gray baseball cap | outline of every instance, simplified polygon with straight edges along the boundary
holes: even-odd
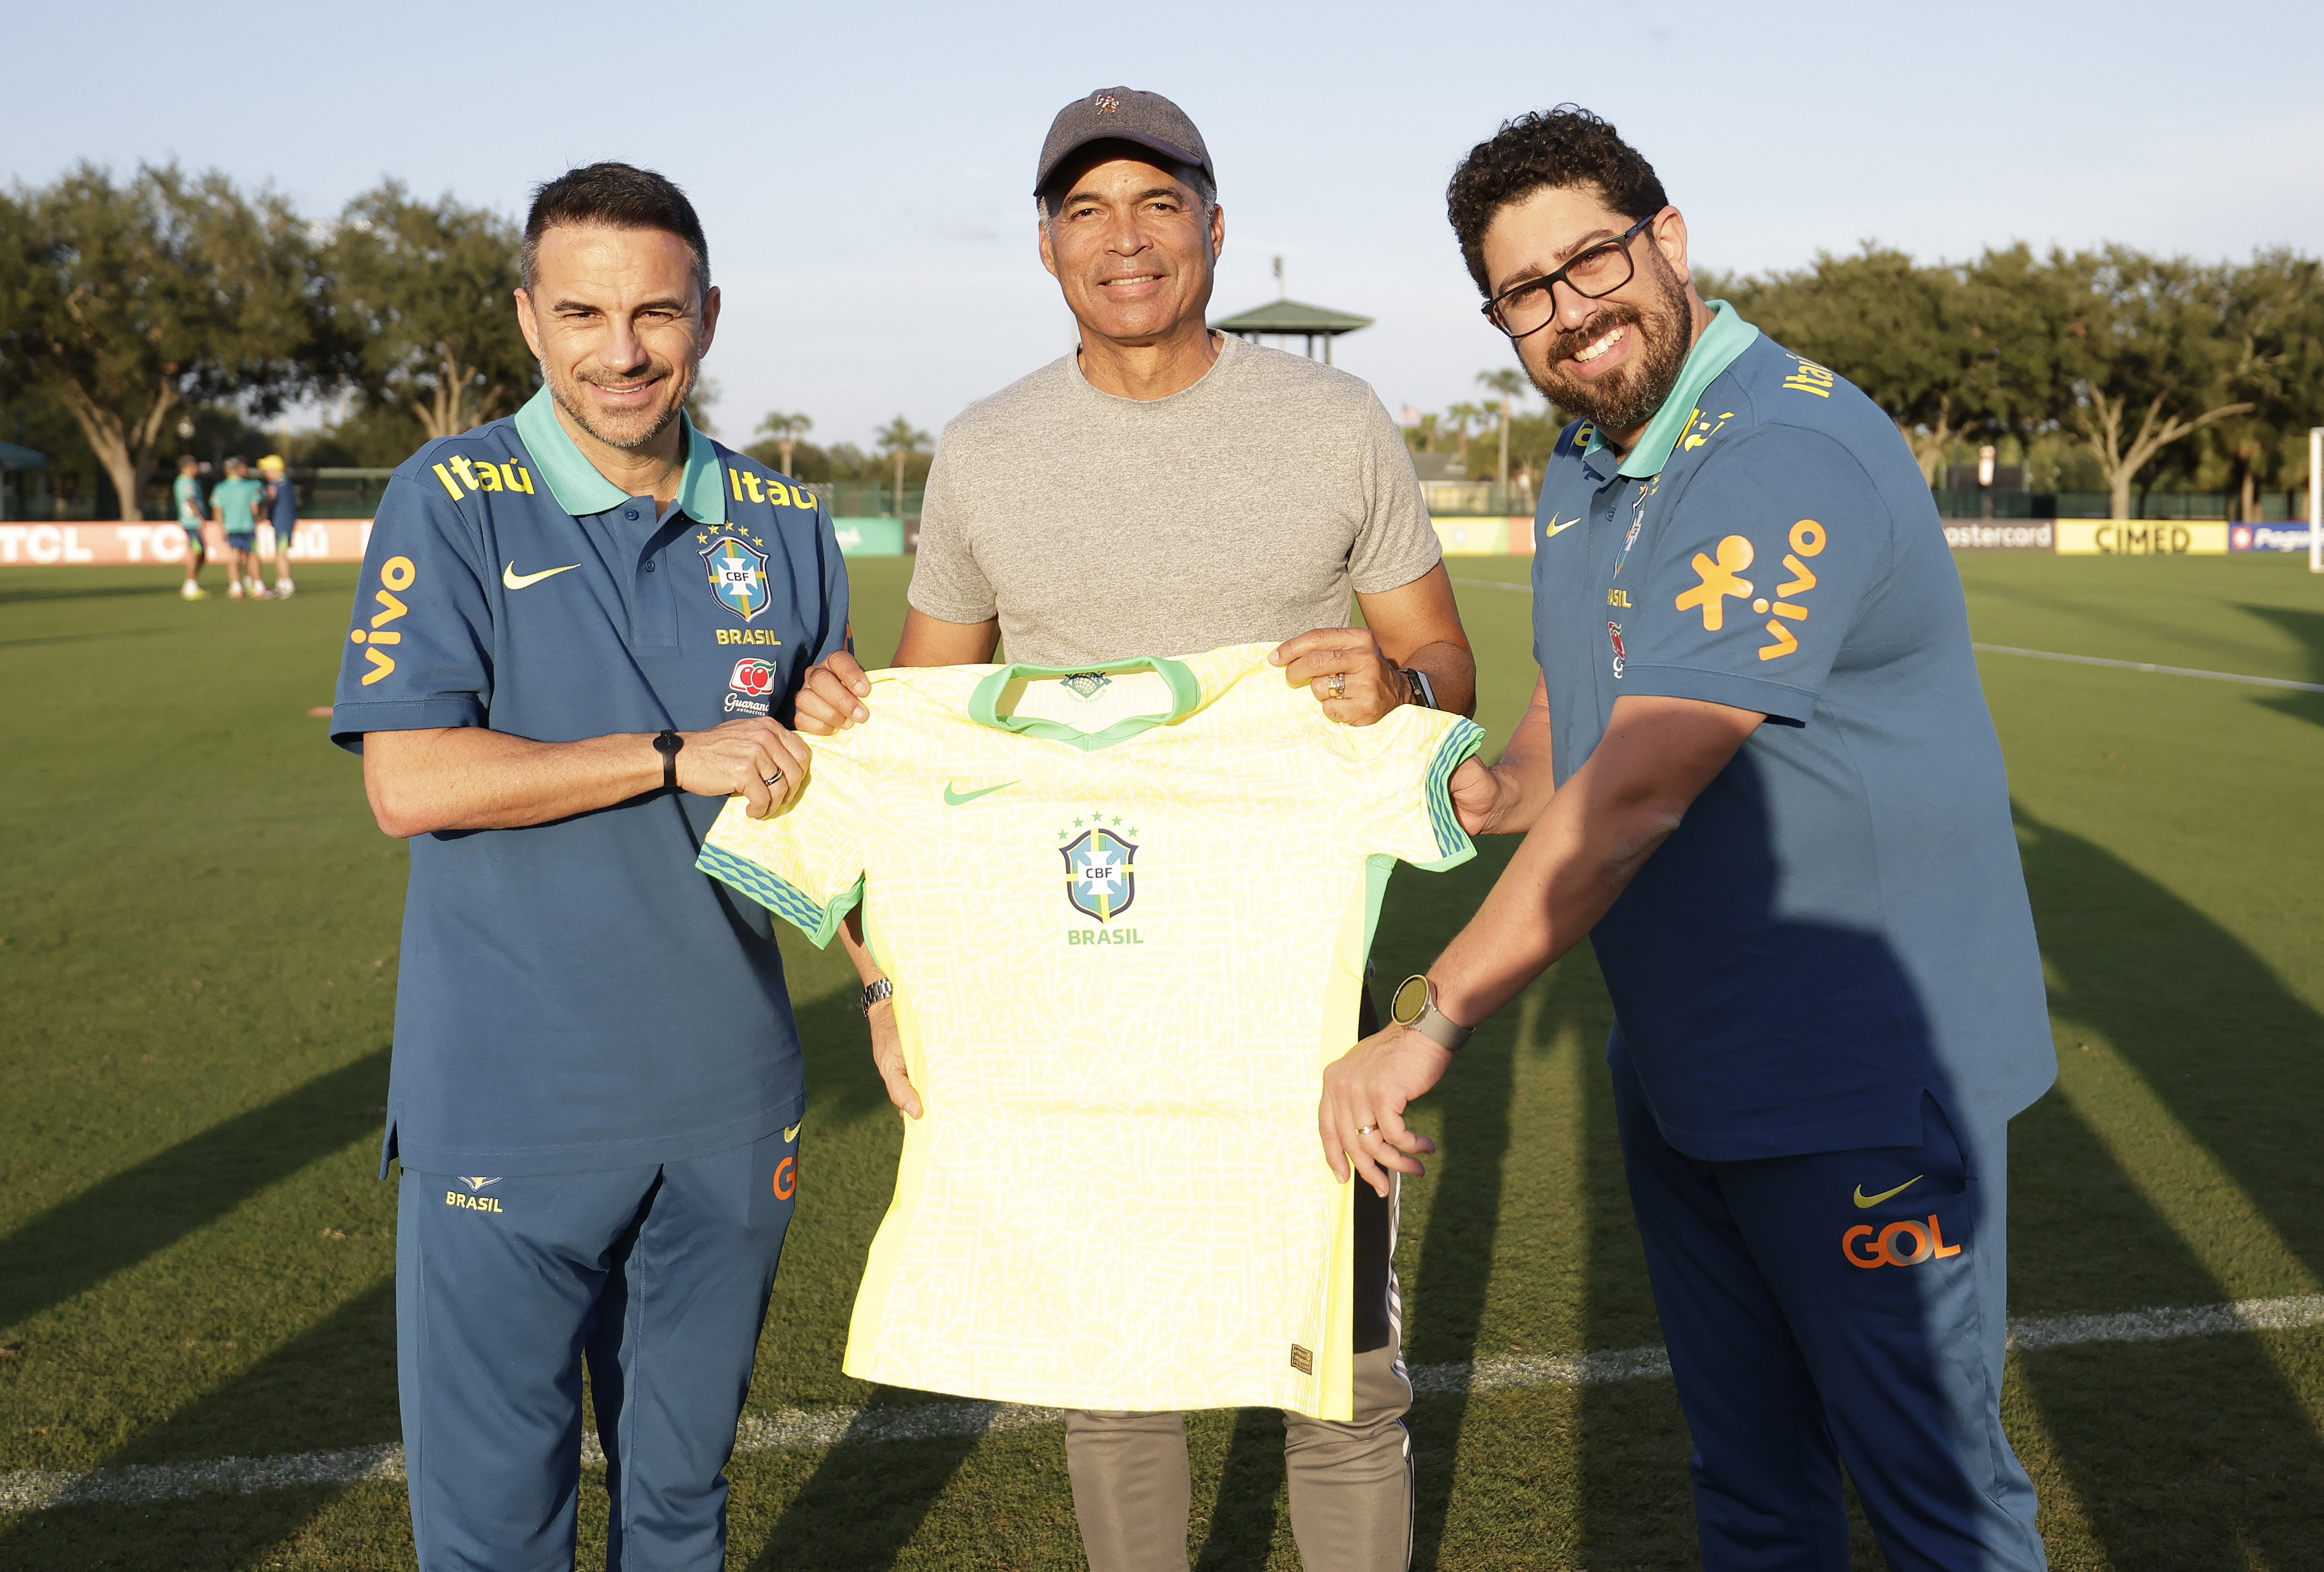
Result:
[[[1061,165],[1080,148],[1101,140],[1122,140],[1148,147],[1177,162],[1201,169],[1215,184],[1217,177],[1200,132],[1176,104],[1161,95],[1115,86],[1095,91],[1068,104],[1056,115],[1041,150],[1035,189],[1037,196]]]

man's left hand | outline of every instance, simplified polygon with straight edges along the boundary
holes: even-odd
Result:
[[[1287,680],[1308,685],[1333,720],[1352,726],[1370,726],[1408,699],[1406,680],[1382,652],[1373,633],[1364,628],[1315,629],[1283,643],[1269,659],[1285,669]]]
[[[1318,1119],[1325,1158],[1335,1177],[1344,1182],[1352,1170],[1386,1199],[1392,1183],[1385,1169],[1416,1176],[1425,1171],[1416,1157],[1435,1151],[1435,1142],[1407,1129],[1401,1115],[1408,1104],[1432,1088],[1450,1067],[1453,1053],[1407,1028],[1394,1024],[1358,1044],[1325,1068]]]

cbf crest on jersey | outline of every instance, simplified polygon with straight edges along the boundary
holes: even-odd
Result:
[[[716,597],[747,622],[766,610],[772,601],[767,569],[768,555],[743,541],[729,537],[717,540],[699,553],[705,561],[710,586]]]
[[[1066,897],[1074,908],[1102,923],[1128,910],[1135,899],[1134,857],[1137,847],[1112,830],[1093,828],[1062,848],[1066,872]]]

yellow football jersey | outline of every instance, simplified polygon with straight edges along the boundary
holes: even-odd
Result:
[[[810,781],[784,811],[761,822],[731,803],[708,837],[698,865],[824,942],[861,900],[868,944],[894,985],[898,1022],[925,1117],[908,1122],[895,1197],[872,1248],[853,1313],[844,1370],[865,1380],[978,1398],[1074,1408],[1150,1410],[1261,1405],[1348,1419],[1351,1362],[1352,1197],[1326,1168],[1314,1124],[1322,1068],[1352,1045],[1366,957],[1392,862],[1443,870],[1472,856],[1446,783],[1482,735],[1466,718],[1405,706],[1370,727],[1342,726],[1253,645],[1068,672],[1013,665],[874,672],[866,725],[814,739]]]

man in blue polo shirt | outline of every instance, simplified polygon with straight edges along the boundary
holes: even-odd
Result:
[[[1845,1467],[1892,1567],[2024,1570],[2043,1566],[2032,1486],[2002,1431],[2006,1124],[2054,1077],[2043,982],[1997,743],[1976,676],[1959,580],[1924,484],[1895,426],[1856,389],[1694,293],[1683,226],[1649,165],[1603,122],[1571,106],[1510,123],[1472,152],[1451,184],[1450,214],[1488,310],[1545,395],[1585,417],[1560,438],[1542,488],[1534,570],[1537,693],[1501,764],[1454,781],[1470,828],[1527,835],[1482,911],[1426,974],[1399,992],[1395,1023],[1332,1068],[1320,1115],[1328,1152],[1376,1183],[1432,1148],[1404,1127],[1403,1106],[1437,1080],[1470,1029],[1589,932],[1618,1022],[1608,1047],[1632,1198],[1689,1428],[1703,1561],[1712,1572],[1846,1568]]]
[[[698,219],[670,181],[623,164],[595,164],[540,187],[528,218],[517,316],[548,384],[518,414],[421,448],[390,481],[371,537],[337,690],[334,739],[364,754],[366,789],[382,828],[412,840],[384,1158],[399,1156],[398,1369],[413,1527],[421,1567],[521,1572],[572,1566],[586,1359],[608,1471],[610,1564],[715,1569],[723,1559],[726,1464],[795,1191],[803,1093],[798,1044],[767,913],[693,870],[702,837],[731,794],[763,817],[798,788],[808,755],[784,726],[801,671],[846,642],[847,581],[828,515],[812,494],[693,429],[682,410],[719,316]]]

